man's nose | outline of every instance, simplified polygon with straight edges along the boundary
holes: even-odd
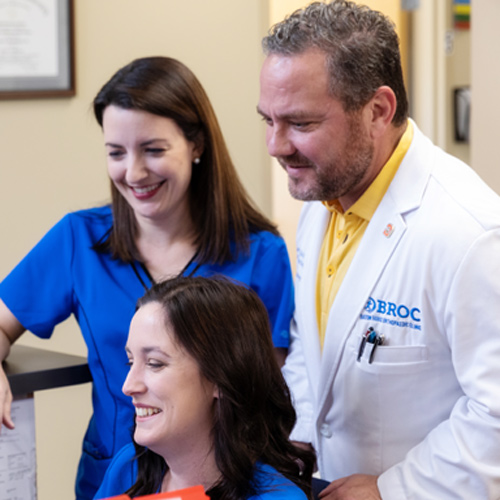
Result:
[[[287,132],[281,127],[269,126],[266,135],[266,141],[269,154],[274,157],[279,157],[290,156],[295,152],[295,148],[292,142],[289,138]]]

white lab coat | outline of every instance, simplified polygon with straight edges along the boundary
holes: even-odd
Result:
[[[455,499],[500,499],[500,199],[470,168],[433,145],[413,123],[415,132],[412,144],[388,190],[370,222],[330,311],[323,354],[319,344],[315,300],[318,257],[330,214],[320,202],[305,203],[297,231],[296,309],[292,326],[292,344],[283,372],[291,389],[299,419],[291,439],[312,443],[316,450],[321,477],[330,480],[356,473],[379,474],[378,484],[383,500],[420,499],[438,500]],[[376,349],[371,365],[368,361],[372,345],[368,344],[357,362],[361,337],[371,325],[386,341]]]

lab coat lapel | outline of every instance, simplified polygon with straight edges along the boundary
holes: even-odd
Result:
[[[400,242],[407,228],[404,215],[418,208],[430,176],[433,160],[431,149],[426,146],[424,137],[414,123],[414,138],[412,144],[388,190],[370,222],[336,297],[329,316],[320,373],[320,388],[319,399],[320,407],[324,404],[331,389],[349,335],[361,333],[353,331],[370,295],[394,251]],[[418,169],[412,167],[419,165]]]
[[[388,200],[380,206],[366,230],[362,240],[336,297],[329,316],[324,348],[324,354],[321,366],[320,385],[324,390],[324,397],[328,393],[328,389],[333,381],[336,372],[347,340],[365,306],[370,295],[387,262],[401,239],[406,229],[406,225],[402,216],[397,211],[392,200]]]
[[[296,304],[300,304],[302,315],[301,323],[298,327],[301,333],[302,347],[303,348],[312,390],[316,398],[318,393],[321,358],[321,352],[316,312],[316,284],[318,261],[322,243],[331,213],[317,202],[313,202],[305,209],[314,211],[315,224],[310,224],[306,227],[299,225],[305,233],[305,237],[300,238],[304,243],[302,248],[297,248],[297,271],[296,280],[302,281],[301,286],[297,288]]]

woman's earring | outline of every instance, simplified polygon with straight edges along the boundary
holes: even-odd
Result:
[[[195,164],[199,164],[200,162],[200,158],[198,157],[196,158],[194,158],[193,163]]]

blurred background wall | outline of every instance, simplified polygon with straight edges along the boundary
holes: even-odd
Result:
[[[196,73],[210,96],[242,180],[256,203],[280,225],[294,261],[294,235],[300,204],[288,195],[285,176],[279,166],[273,164],[266,153],[263,124],[255,112],[259,90],[258,78],[262,59],[260,41],[270,25],[308,2],[301,0],[253,0],[249,2],[229,0],[140,0],[75,0],[76,58],[76,96],[69,98],[0,101],[0,231],[1,239],[0,280],[59,218],[69,211],[93,206],[107,201],[109,191],[101,133],[91,114],[90,105],[99,88],[116,70],[134,58],[151,55],[168,55],[182,60]],[[495,24],[500,17],[500,3],[496,0],[473,2],[470,31],[454,29],[453,0],[433,1],[372,0],[364,2],[388,14],[394,21],[401,36],[412,114],[421,128],[440,146],[470,163],[496,191],[500,193],[500,177],[495,147],[499,138],[497,115],[500,111],[496,93],[500,86],[500,66],[496,49],[500,46],[500,32]],[[90,413],[90,384],[41,392],[35,396],[39,500],[66,500],[73,497],[73,483],[83,435]],[[23,344],[86,356],[86,349],[73,319],[58,327],[51,341],[40,341],[28,333],[20,340]],[[469,143],[457,143],[453,136],[453,88],[470,85],[472,94],[471,137]],[[419,5],[415,11],[406,11],[403,7],[410,4]]]

